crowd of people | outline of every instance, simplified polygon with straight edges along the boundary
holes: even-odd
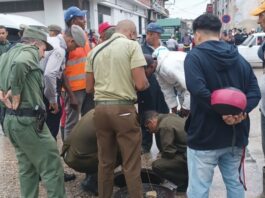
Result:
[[[150,152],[154,133],[161,158],[152,162],[152,170],[162,178],[176,184],[178,192],[186,193],[189,198],[208,198],[215,167],[219,166],[226,188],[228,197],[244,197],[245,184],[241,179],[241,169],[244,158],[245,148],[248,143],[250,119],[249,114],[258,104],[261,94],[255,75],[250,65],[237,51],[236,33],[232,45],[220,39],[222,24],[218,17],[210,14],[202,14],[193,21],[193,42],[188,34],[183,38],[185,52],[176,52],[177,44],[172,36],[167,49],[159,39],[164,29],[155,22],[147,24],[145,41],[141,46],[137,41],[137,28],[132,20],[121,20],[115,26],[105,22],[99,25],[99,38],[95,37],[95,31],[85,32],[86,12],[73,6],[66,10],[64,17],[66,25],[66,30],[56,25],[49,25],[49,36],[40,30],[32,27],[24,27],[20,41],[14,45],[10,45],[6,38],[8,33],[4,26],[0,26],[0,101],[1,124],[4,132],[10,140],[15,149],[19,167],[19,177],[21,188],[21,197],[38,197],[39,182],[42,181],[45,185],[48,197],[66,198],[64,182],[74,179],[76,175],[65,173],[61,162],[62,157],[67,165],[75,170],[86,174],[86,178],[81,184],[82,188],[102,198],[109,198],[113,195],[114,179],[114,169],[121,165],[130,197],[139,198],[144,197],[141,178],[141,155]],[[212,107],[212,92],[230,87],[234,90],[240,90],[246,98],[247,102],[246,108],[236,113],[221,114]],[[61,156],[56,142],[59,130],[61,133],[63,145]],[[263,10],[257,9],[253,15],[260,16],[265,12],[265,5]],[[262,28],[265,19],[258,17]],[[240,42],[246,37],[241,33]],[[196,45],[190,50],[191,41]],[[262,58],[264,62],[264,49]]]
[[[234,28],[235,29],[224,30],[221,35],[221,40],[222,40],[226,42],[231,44],[238,45],[242,44],[248,37],[250,35],[256,32],[255,29],[253,29],[249,32],[247,32],[246,28],[243,28],[243,31],[242,29]]]
[[[242,44],[248,37],[250,35],[257,32],[256,31],[253,27],[250,32],[247,32],[246,28],[241,29],[237,28],[232,28],[234,29],[224,30],[221,33],[220,40],[221,40],[230,44],[236,45],[237,46]],[[169,50],[174,51],[183,51],[188,52],[195,46],[194,39],[194,35],[192,35],[187,32],[185,32],[183,37],[178,41],[175,36],[176,35],[172,35],[165,43],[165,45]],[[181,49],[179,44],[181,44],[182,48]]]

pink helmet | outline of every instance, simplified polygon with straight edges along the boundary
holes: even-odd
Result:
[[[211,97],[211,104],[214,110],[222,115],[236,115],[240,113],[245,111],[247,103],[246,95],[240,90],[236,88],[232,87],[228,87],[228,88],[219,89],[212,92]]]

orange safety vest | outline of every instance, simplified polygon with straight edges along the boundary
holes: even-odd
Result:
[[[76,91],[81,90],[86,88],[86,80],[85,65],[87,56],[90,50],[88,38],[86,38],[86,43],[85,47],[81,47],[77,48],[74,50],[69,52],[68,57],[66,64],[65,71],[64,71],[66,76],[68,77],[69,83],[72,91]]]

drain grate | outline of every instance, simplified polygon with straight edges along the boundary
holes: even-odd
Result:
[[[153,190],[157,192],[157,197],[160,198],[173,198],[175,197],[175,193],[169,189],[163,186],[157,185],[156,184],[152,184],[152,188],[151,185],[147,183],[143,183],[143,191],[145,196],[146,192],[151,191]],[[127,187],[123,187],[114,194],[114,198],[129,198],[128,191],[127,192]]]
[[[142,183],[148,183],[157,184],[161,184],[163,181],[164,180],[159,177],[161,176],[159,176],[150,169],[142,169],[141,171],[141,175]],[[122,187],[126,187],[126,183],[125,178],[122,172],[123,171],[120,171],[116,173],[114,177],[114,182],[115,186],[122,188]]]

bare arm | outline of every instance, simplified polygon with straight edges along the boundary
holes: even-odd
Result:
[[[94,78],[94,74],[92,72],[88,72],[87,74],[86,72],[86,92],[89,93],[93,93],[94,91],[94,85],[95,83]]]
[[[70,101],[72,108],[77,109],[78,107],[78,102],[74,94],[73,95],[73,91],[71,89],[68,78],[64,73],[62,74],[63,86],[70,98]]]
[[[142,91],[148,88],[149,87],[149,83],[147,79],[145,74],[144,67],[136,67],[138,68],[134,68],[130,71],[132,71],[132,74],[135,85],[137,91]]]

